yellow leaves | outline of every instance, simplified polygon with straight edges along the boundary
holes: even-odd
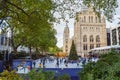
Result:
[[[6,76],[10,73],[6,70],[2,72],[1,74],[2,76]]]
[[[3,80],[1,78],[0,76],[0,80]]]
[[[15,70],[14,70],[10,72],[6,70],[1,73],[1,78],[0,79],[3,80],[22,80],[22,78],[17,74]]]

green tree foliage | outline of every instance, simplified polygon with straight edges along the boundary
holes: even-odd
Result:
[[[95,62],[91,62],[85,65],[84,66],[81,72],[79,73],[81,80],[112,80],[110,79],[115,80],[119,80],[120,78],[120,67],[119,69],[120,65],[120,62],[119,64],[120,60],[120,54],[116,52],[110,52],[110,53],[102,55],[98,61],[99,62],[93,63]]]
[[[75,46],[74,41],[72,41],[72,43],[70,51],[69,58],[67,59],[72,60],[78,60],[78,57]]]
[[[57,80],[70,80],[70,76],[68,74],[64,74],[61,76],[59,76]]]
[[[32,70],[28,73],[29,79],[30,80],[54,80],[54,73],[50,71],[46,71],[44,72],[41,70],[37,71],[34,69]]]
[[[56,46],[54,47],[49,47],[49,52],[52,54],[54,54],[63,50]]]
[[[34,69],[32,70],[27,74],[19,75],[15,72],[17,71],[14,71],[14,70],[10,72],[6,70],[0,74],[1,75],[0,78],[3,80],[26,80],[27,77],[29,80],[54,80],[54,73],[50,71],[43,71],[41,70],[37,71]]]
[[[12,71],[10,72],[6,70],[0,74],[1,75],[1,79],[4,80],[22,80],[22,78],[16,73],[14,72],[16,71]]]
[[[40,50],[46,50],[49,48],[47,47],[51,47],[55,46],[56,42],[56,38],[55,37],[56,31],[53,27],[52,23],[50,23],[54,21],[53,13],[50,11],[54,9],[54,5],[53,5],[51,0],[45,0],[47,1],[41,0],[36,0],[32,1],[26,0],[18,1],[20,0],[2,0],[0,1],[1,13],[0,11],[1,16],[0,17],[1,21],[4,20],[7,22],[11,30],[11,40],[12,46],[15,52],[16,52],[17,48],[21,45],[26,46],[30,48],[30,51],[33,48],[40,48]]]

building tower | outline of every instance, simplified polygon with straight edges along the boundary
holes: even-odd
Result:
[[[90,50],[91,49],[98,47],[102,47],[107,45],[107,41],[106,28],[106,24],[104,16],[100,16],[98,17],[94,11],[92,7],[87,8],[89,9],[82,9],[82,11],[76,14],[78,19],[78,20],[75,21],[74,28],[74,39],[76,47],[77,53],[78,55],[83,57],[87,55],[88,55],[88,53]]]
[[[63,38],[63,52],[65,52],[68,56],[69,50],[69,27],[67,25],[64,29]]]

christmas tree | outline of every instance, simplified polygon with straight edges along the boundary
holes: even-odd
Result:
[[[70,51],[69,58],[67,59],[72,60],[78,60],[78,57],[76,49],[74,42],[73,40],[72,43]]]

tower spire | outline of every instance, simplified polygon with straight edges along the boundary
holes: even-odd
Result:
[[[63,38],[63,53],[64,51],[67,55],[69,52],[69,28],[66,22],[66,25],[64,29]]]

